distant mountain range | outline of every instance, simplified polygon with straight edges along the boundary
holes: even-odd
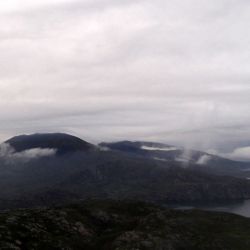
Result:
[[[0,145],[0,209],[15,207],[28,207],[44,205],[58,204],[90,198],[130,199],[163,203],[173,202],[178,203],[224,201],[250,198],[250,181],[246,179],[248,175],[249,164],[229,160],[202,152],[180,148],[174,146],[150,142],[132,142],[102,143],[97,146],[70,135],[57,133],[58,134],[39,134],[18,136],[10,139]]]
[[[244,177],[248,177],[248,169],[250,172],[250,163],[247,162],[235,161],[223,158],[222,157],[195,150],[159,143],[149,142],[142,142],[138,141],[134,142],[130,141],[119,141],[121,142],[107,143],[103,142],[98,145],[105,150],[109,150],[122,152],[139,157],[141,157],[166,162],[166,164],[173,162],[180,163],[184,168],[195,169],[200,170],[204,172],[209,172],[224,175],[237,176]]]

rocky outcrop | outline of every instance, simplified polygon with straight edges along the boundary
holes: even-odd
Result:
[[[50,208],[25,209],[5,212],[0,214],[0,249],[7,249],[25,250],[34,249],[69,249],[76,250],[80,249],[93,250],[130,250],[134,249],[141,250],[210,249],[229,249],[234,250],[249,249],[250,243],[249,235],[250,233],[250,220],[239,216],[223,213],[195,211],[180,211],[164,209],[153,205],[138,202],[100,201],[87,201],[81,204],[64,207]]]

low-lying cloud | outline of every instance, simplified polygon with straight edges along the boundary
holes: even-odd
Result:
[[[225,154],[222,156],[229,158],[229,159],[245,161],[250,161],[250,147],[243,147],[239,148],[236,148],[233,152]]]
[[[44,157],[48,156],[52,156],[56,154],[56,150],[55,149],[45,148],[35,148],[27,150],[21,152],[12,154],[12,157],[17,158],[31,159]]]
[[[198,160],[196,163],[196,164],[201,165],[205,165],[210,161],[211,157],[212,156],[206,155],[202,155]]]
[[[10,145],[7,143],[4,143],[0,144],[0,159],[3,159],[9,161],[22,160],[27,161],[38,158],[51,156],[55,155],[57,151],[56,149],[44,148],[34,148],[26,150],[20,152],[16,152],[14,148]]]

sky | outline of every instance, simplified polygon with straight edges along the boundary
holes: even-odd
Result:
[[[250,158],[250,29],[250,2],[246,0],[149,0],[74,0],[9,0],[0,2],[0,141],[15,135],[42,132],[67,132],[92,142],[125,140],[137,140],[156,141],[182,145],[239,158]]]

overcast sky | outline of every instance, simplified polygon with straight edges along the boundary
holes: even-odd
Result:
[[[114,141],[122,139],[151,140],[172,143],[190,145],[197,148],[224,151],[241,150],[236,148],[250,146],[250,2],[245,0],[109,0],[9,0],[0,2],[0,140],[22,133],[45,132],[68,132],[93,142],[105,140]]]

